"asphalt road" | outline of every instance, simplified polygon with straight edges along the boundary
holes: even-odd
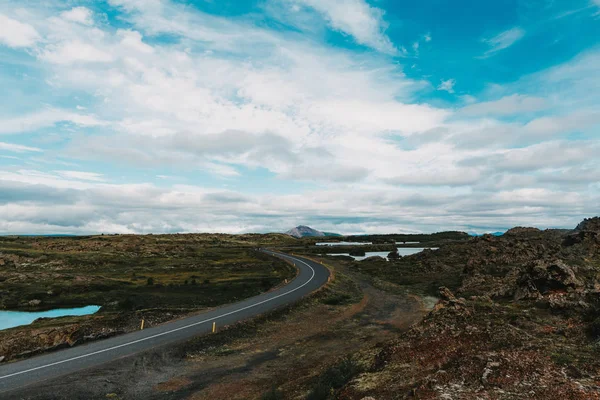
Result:
[[[294,262],[299,270],[297,277],[285,286],[273,291],[236,303],[217,308],[213,310],[157,326],[115,337],[35,357],[22,361],[0,366],[0,396],[41,382],[68,375],[75,375],[78,371],[96,367],[103,364],[162,346],[177,343],[212,331],[213,321],[218,328],[251,318],[296,301],[324,285],[329,277],[329,271],[322,265],[307,259],[264,250],[263,252]]]

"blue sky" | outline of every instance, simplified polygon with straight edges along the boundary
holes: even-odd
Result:
[[[600,0],[421,1],[309,0],[212,1],[204,0],[6,1],[0,3],[0,233],[253,232],[282,231],[301,223],[340,233],[425,232],[453,229],[481,232],[501,230],[515,225],[569,228],[585,217],[599,214],[600,195]]]

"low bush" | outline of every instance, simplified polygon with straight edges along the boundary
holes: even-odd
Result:
[[[333,398],[336,390],[341,388],[349,382],[354,377],[360,373],[362,369],[358,363],[350,357],[347,357],[339,363],[328,368],[324,373],[320,375],[315,385],[307,397],[306,400],[325,400]]]

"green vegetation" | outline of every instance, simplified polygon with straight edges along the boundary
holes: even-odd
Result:
[[[429,242],[448,241],[465,240],[471,238],[466,232],[452,231],[447,231],[445,232],[441,232],[430,234],[395,234],[373,235],[350,236],[345,238],[344,240],[360,242],[371,242],[375,244],[395,242],[419,242],[424,243]]]
[[[350,250],[349,253],[350,256],[365,256],[366,253],[364,249],[360,248],[354,248]]]
[[[321,303],[329,305],[345,305],[359,302],[363,298],[363,293],[356,282],[340,272],[336,272],[335,279],[319,293],[318,298]]]
[[[361,366],[354,360],[350,357],[346,357],[340,362],[330,367],[319,376],[314,386],[306,398],[308,400],[325,400],[335,398],[335,390],[336,390],[341,388],[362,371]]]
[[[115,235],[109,236],[54,238],[46,237],[4,237],[0,239],[0,309],[39,310],[95,304],[103,306],[103,311],[134,310],[150,308],[174,308],[195,309],[214,306],[252,296],[269,289],[295,274],[295,270],[284,262],[255,251],[256,242],[246,241],[246,246],[238,246],[245,236],[233,237],[222,235],[151,235],[144,236]]]
[[[276,388],[274,386],[271,390],[264,394],[261,398],[263,400],[283,400],[284,398],[283,393]]]

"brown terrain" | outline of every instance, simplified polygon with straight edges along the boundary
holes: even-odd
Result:
[[[335,278],[327,287],[296,305],[173,348],[163,349],[113,363],[101,369],[82,373],[77,380],[67,379],[52,382],[18,395],[18,399],[76,399],[99,398],[132,399],[331,399],[600,399],[600,218],[586,219],[573,230],[540,230],[533,228],[514,228],[498,238],[490,235],[442,244],[439,250],[427,251],[388,262],[375,258],[357,262],[338,257],[319,258],[335,271]],[[301,249],[314,256],[315,250],[311,246]]]

